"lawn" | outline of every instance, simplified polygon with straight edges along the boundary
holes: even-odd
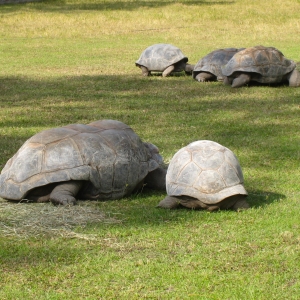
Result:
[[[299,213],[300,179],[300,88],[291,88],[286,85],[268,86],[250,85],[235,90],[219,82],[199,83],[183,73],[163,78],[158,75],[143,77],[135,62],[146,47],[156,43],[170,43],[180,48],[193,64],[209,52],[219,48],[263,45],[276,47],[300,66],[300,0],[251,1],[135,0],[50,0],[33,3],[0,5],[0,170],[28,138],[42,130],[74,123],[88,123],[101,119],[116,119],[130,125],[141,138],[158,146],[166,164],[181,147],[193,141],[205,139],[217,142],[229,148],[237,155],[243,171],[250,209],[242,212],[224,211],[213,213],[183,209],[165,210],[154,207],[165,197],[166,193],[146,190],[121,200],[104,202],[82,201],[76,207],[56,207],[50,204],[12,203],[0,199],[0,299],[253,299],[300,299],[300,218]]]

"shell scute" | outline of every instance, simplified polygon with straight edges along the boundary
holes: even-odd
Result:
[[[218,171],[220,175],[221,173],[222,175],[222,177],[227,186],[233,186],[240,183],[241,180],[239,176],[239,173],[237,173],[235,168],[233,168],[230,164],[224,163],[223,163],[219,169]]]
[[[193,162],[190,162],[184,167],[178,175],[176,182],[185,185],[193,185],[197,177],[198,177],[202,170]]]
[[[10,172],[10,176],[12,181],[19,183],[23,182],[26,178],[31,177],[35,175],[40,173],[42,169],[43,160],[43,156],[44,146],[39,144],[33,144],[28,147],[24,147],[19,153],[19,154],[15,160],[11,160],[10,169],[18,170],[18,172]],[[3,169],[4,171],[7,169]],[[30,159],[27,158],[30,157]]]
[[[83,161],[80,153],[76,145],[72,139],[66,138],[67,139],[59,140],[46,145],[44,151],[44,158],[42,172],[54,172],[60,169],[70,169],[78,167],[83,165]]]
[[[208,194],[214,193],[218,192],[226,187],[222,176],[217,172],[213,170],[207,170],[202,172],[201,173],[197,179],[196,189],[198,189],[201,193]]]
[[[211,169],[217,169],[220,167],[224,160],[224,156],[223,152],[219,151],[216,151],[213,149],[206,148],[201,151],[194,151],[192,156],[193,160],[199,167],[200,168],[204,170]]]

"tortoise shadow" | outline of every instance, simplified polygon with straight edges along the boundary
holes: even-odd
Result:
[[[278,202],[284,199],[286,199],[286,196],[282,194],[261,190],[249,189],[248,192],[247,202],[249,203],[251,209],[252,208],[261,208],[272,204],[273,203]]]

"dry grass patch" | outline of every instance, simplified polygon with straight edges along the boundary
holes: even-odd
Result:
[[[58,236],[66,238],[76,238],[90,240],[94,240],[97,238],[95,234],[80,234],[73,231],[77,228],[84,228],[87,224],[96,223],[108,223],[110,224],[123,222],[116,218],[105,215],[97,206],[97,203],[92,201],[81,201],[75,206],[55,206],[50,203],[26,203],[25,201],[16,203],[6,201],[0,199],[0,232],[2,236],[9,237],[25,238],[34,237],[47,237]]]

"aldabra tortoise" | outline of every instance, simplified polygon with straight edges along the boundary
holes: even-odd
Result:
[[[151,73],[151,71],[162,72],[162,76],[164,77],[168,76],[171,72],[179,72],[184,71],[188,74],[191,74],[194,66],[189,64],[187,64],[188,58],[182,53],[180,49],[170,44],[157,44],[150,46],[144,50],[139,59],[135,63],[137,67],[141,68],[143,76],[149,76]]]
[[[0,197],[10,200],[28,199],[40,202],[50,201],[56,204],[75,204],[76,199],[119,199],[129,194],[144,184],[152,188],[165,190],[165,177],[166,171],[160,167],[162,160],[157,147],[152,144],[142,142],[138,136],[127,124],[114,120],[100,120],[87,125],[79,124],[73,124],[43,131],[30,138],[6,164],[0,175]]]
[[[225,77],[224,80],[224,84],[230,85],[233,87],[240,87],[252,81],[269,84],[272,83],[279,83],[287,81],[289,82],[289,86],[296,87],[300,87],[300,73],[295,69],[296,65],[293,61],[286,58],[284,56],[279,50],[273,47],[256,46],[254,47],[248,48],[235,54],[222,69],[222,72]]]
[[[227,64],[227,63],[233,56],[234,54],[246,48],[225,48],[223,49],[218,49],[211,52],[198,61],[193,70],[193,78],[199,82],[212,81],[223,81],[224,77],[222,73],[221,67]]]
[[[159,203],[157,207],[168,208],[175,208],[182,206],[193,209],[204,209],[211,211],[222,209],[232,209],[236,210],[249,208],[249,206],[245,199],[247,194],[243,184],[244,181],[242,171],[239,163],[233,152],[227,148],[215,142],[207,140],[201,140],[192,143],[181,149],[175,154],[170,163],[167,171],[166,180],[166,187],[168,196]]]

